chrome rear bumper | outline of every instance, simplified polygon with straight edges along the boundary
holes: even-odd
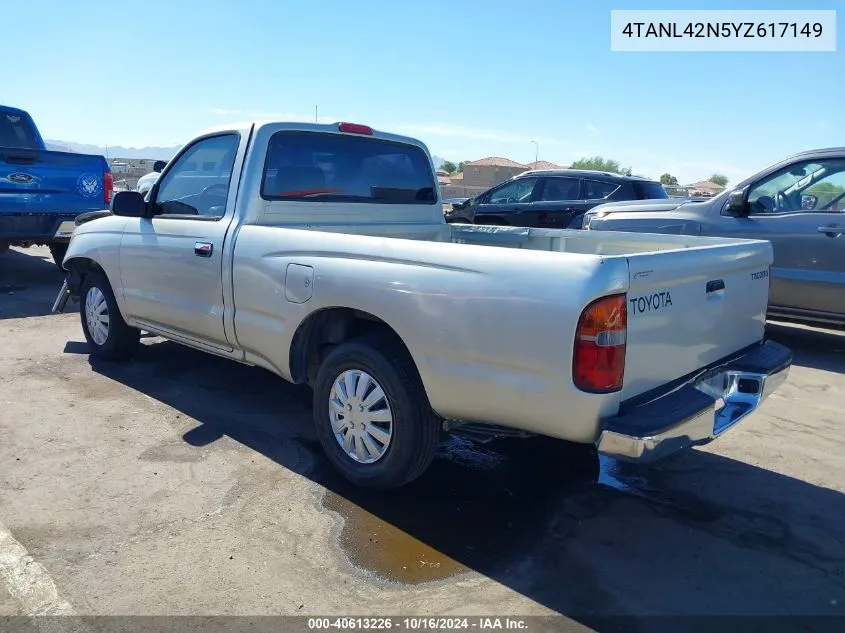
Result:
[[[623,409],[621,414],[604,422],[598,441],[599,453],[624,461],[650,463],[689,447],[708,443],[740,422],[785,381],[792,363],[792,352],[783,345],[769,341],[745,354],[719,366],[708,369],[664,394],[647,401]]]

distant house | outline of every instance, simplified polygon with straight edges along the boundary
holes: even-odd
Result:
[[[488,188],[505,181],[527,170],[529,166],[501,157],[489,157],[478,160],[465,162],[463,170],[463,186]]]
[[[690,190],[692,196],[712,197],[720,193],[725,190],[725,187],[709,181],[702,181],[685,186],[686,189]]]
[[[447,185],[451,184],[451,178],[450,174],[446,171],[442,169],[437,169],[436,173],[439,184],[443,185]]]
[[[453,197],[474,196],[517,175],[529,170],[541,169],[564,169],[568,168],[546,161],[540,161],[524,164],[502,157],[488,157],[479,160],[464,162],[463,171],[450,175],[448,183],[441,182],[444,197]]]

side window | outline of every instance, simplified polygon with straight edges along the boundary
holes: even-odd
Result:
[[[845,159],[832,159],[800,163],[789,166],[770,175],[750,187],[748,197],[751,215],[758,215],[809,212],[837,212],[845,209]]]
[[[827,172],[823,177],[801,191],[798,198],[802,210],[818,212],[845,212],[845,162],[832,162],[826,164]]]
[[[608,200],[621,201],[634,200],[640,198],[651,197],[647,195],[638,194],[634,187],[630,181],[626,181],[621,183],[619,187],[608,196]]]
[[[619,188],[619,184],[610,182],[593,180],[585,180],[585,199],[590,200],[604,199],[611,195]]]
[[[576,178],[548,177],[545,182],[542,193],[539,198],[539,201],[558,201],[575,200],[579,199],[580,180]]]
[[[163,177],[155,199],[156,216],[198,216],[211,219],[219,219],[224,217],[232,172],[239,143],[239,136],[235,134],[225,134],[200,140],[182,154]]]
[[[490,193],[487,203],[492,204],[498,204],[521,203],[530,202],[533,190],[537,182],[537,178],[530,177],[528,178],[519,178],[509,183]]]

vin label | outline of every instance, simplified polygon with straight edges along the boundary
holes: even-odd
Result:
[[[745,10],[722,9],[718,10],[611,10],[610,51],[642,51],[659,52],[692,51],[710,52],[721,51],[745,52],[804,51],[809,52],[836,51],[836,10],[801,9],[797,10]]]

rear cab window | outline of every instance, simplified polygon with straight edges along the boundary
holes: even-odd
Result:
[[[437,189],[431,164],[425,152],[417,146],[377,138],[372,136],[298,131],[278,131],[269,140],[260,195],[267,200],[367,203],[372,204],[435,204],[437,200]]]
[[[657,182],[647,181],[634,181],[633,185],[640,199],[665,199],[669,198],[669,195],[664,188],[663,185]]]
[[[5,147],[19,149],[30,149],[35,150],[40,149],[38,140],[33,123],[28,117],[16,112],[0,109],[0,147]]]

